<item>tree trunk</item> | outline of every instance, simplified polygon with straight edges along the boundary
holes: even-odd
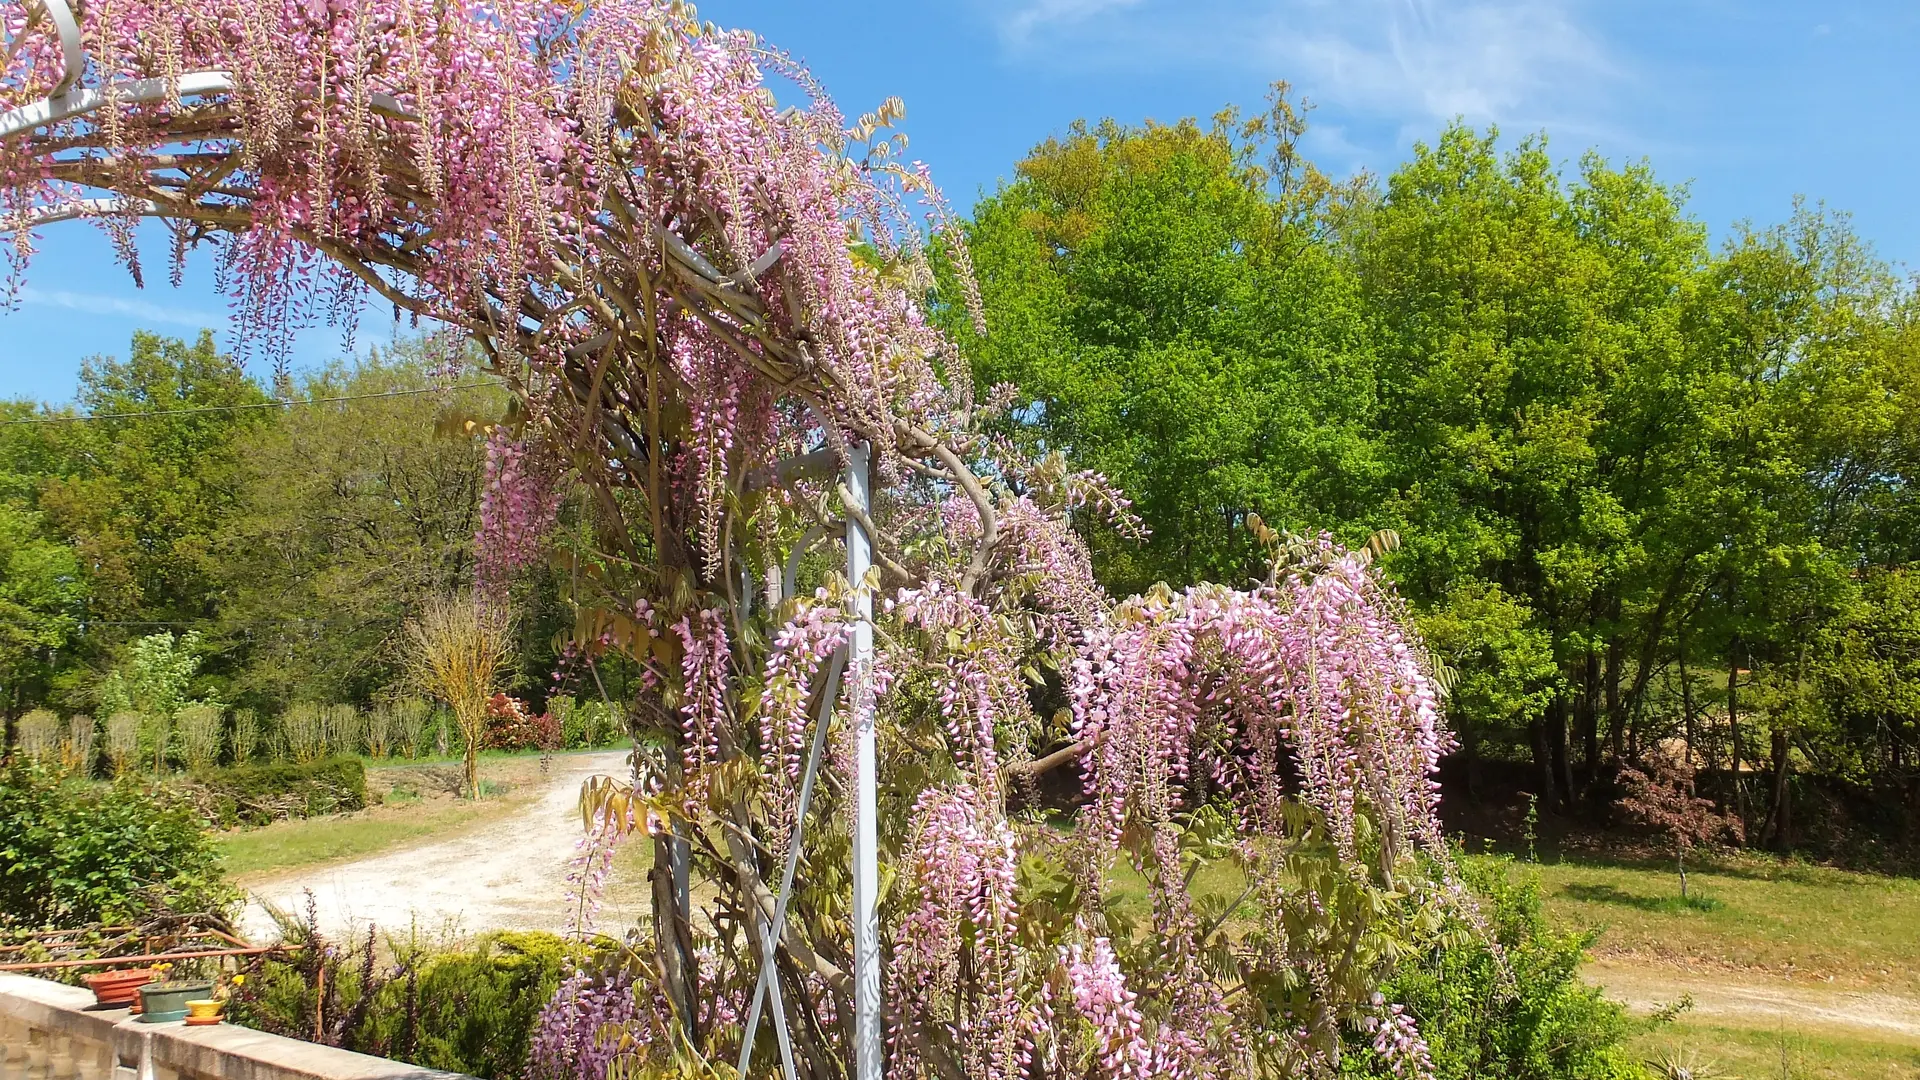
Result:
[[[1785,852],[1791,846],[1790,825],[1789,745],[1787,733],[1784,729],[1774,728],[1771,733],[1772,795],[1768,831],[1771,846],[1778,851]]]
[[[1624,760],[1626,756],[1625,738],[1627,725],[1627,717],[1620,692],[1620,683],[1622,675],[1622,646],[1617,631],[1609,640],[1606,647],[1603,683],[1608,723],[1609,753],[1616,760]]]
[[[1730,644],[1728,659],[1728,718],[1732,783],[1735,808],[1743,822],[1752,823],[1748,813],[1748,795],[1743,774],[1744,762],[1743,740],[1738,719],[1737,695],[1739,670],[1736,649]]]
[[[1582,667],[1581,690],[1575,719],[1583,743],[1584,757],[1584,770],[1589,786],[1598,774],[1601,743],[1598,711],[1599,654],[1590,648],[1586,652]]]
[[[697,965],[691,940],[690,899],[686,887],[690,855],[686,839],[669,833],[654,838],[654,865],[649,872],[654,920],[656,956],[663,986],[673,1009],[684,1025],[689,1039],[698,1046],[697,1011]],[[758,942],[754,941],[756,957]]]
[[[1478,751],[1479,739],[1477,731],[1472,724],[1463,724],[1461,734],[1461,755],[1463,770],[1465,794],[1469,802],[1478,802]],[[1201,775],[1200,770],[1194,770],[1195,775]]]
[[[1559,807],[1564,814],[1572,812],[1575,789],[1572,778],[1566,709],[1563,702],[1548,709],[1547,728],[1554,777],[1557,781]]]
[[[1540,805],[1551,811],[1556,804],[1555,793],[1556,787],[1546,718],[1542,715],[1529,722],[1529,727],[1534,763],[1538,778],[1537,783]]]
[[[1693,760],[1695,736],[1695,718],[1687,660],[1687,641],[1683,622],[1678,643],[1677,657],[1683,712],[1683,741],[1686,768],[1691,771],[1694,766]]]
[[[465,782],[467,797],[476,801],[479,797],[477,769],[477,748],[482,724],[464,721],[460,722],[464,744],[464,754],[463,758]]]

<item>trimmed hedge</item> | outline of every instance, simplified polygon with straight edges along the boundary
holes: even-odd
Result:
[[[307,817],[365,808],[368,802],[364,764],[355,757],[334,757],[306,763],[266,763],[203,771],[194,775],[192,785],[203,813],[219,826],[260,825],[287,818]]]

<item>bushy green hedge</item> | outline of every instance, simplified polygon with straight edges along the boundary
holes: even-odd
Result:
[[[1622,1044],[1638,1022],[1577,976],[1592,934],[1555,932],[1545,922],[1536,878],[1504,858],[1463,859],[1461,872],[1478,900],[1480,913],[1504,955],[1505,965],[1479,934],[1461,931],[1444,946],[1404,964],[1381,990],[1387,1000],[1403,1004],[1430,1045],[1437,1080],[1648,1080],[1651,1074]],[[1360,1035],[1355,1037],[1342,1064],[1348,1077],[1390,1077],[1394,1075]]]
[[[192,781],[196,801],[205,815],[220,826],[263,825],[282,818],[311,816],[362,809],[367,805],[365,768],[361,761],[352,757],[333,757],[305,763],[284,762],[246,765],[197,773]]]
[[[93,922],[134,920],[157,908],[202,912],[225,909],[235,896],[222,882],[218,855],[207,830],[193,808],[173,792],[126,782],[109,786],[65,777],[27,761],[15,760],[0,768],[0,924],[29,927],[73,928]]]
[[[317,936],[309,923],[282,922],[290,942],[308,946],[286,957],[262,959],[231,1007],[230,1018],[246,1026],[489,1080],[511,1080],[523,1074],[536,1021],[569,967],[586,959],[588,948],[539,932],[494,932],[459,946],[438,948],[398,940],[377,948],[367,936],[342,945]]]

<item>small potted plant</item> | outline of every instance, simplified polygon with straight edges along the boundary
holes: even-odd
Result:
[[[153,1024],[184,1020],[189,1014],[188,1001],[208,998],[215,988],[211,981],[190,979],[168,979],[164,981],[147,983],[139,988],[142,1005],[141,1022]]]
[[[186,1001],[188,1014],[184,1022],[190,1026],[214,1025],[222,1022],[224,1009],[234,989],[245,984],[246,977],[245,973],[235,973],[230,980],[223,979],[214,989],[210,997]]]

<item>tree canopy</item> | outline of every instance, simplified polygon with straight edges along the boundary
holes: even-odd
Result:
[[[1280,88],[1266,116],[1130,128],[1106,121],[1040,144],[977,210],[969,234],[992,334],[971,344],[979,393],[1003,381],[1018,387],[1002,429],[1021,446],[1062,449],[1110,474],[1155,537],[1144,546],[1083,520],[1102,578],[1132,586],[1247,577],[1253,515],[1283,530],[1358,540],[1387,529],[1402,541],[1386,561],[1440,656],[1459,673],[1453,711],[1471,757],[1531,755],[1551,806],[1605,802],[1604,764],[1672,735],[1731,773],[1764,765],[1776,782],[1756,798],[1754,834],[1779,841],[1789,773],[1865,751],[1882,766],[1854,775],[1892,784],[1916,748],[1892,721],[1866,746],[1839,747],[1843,698],[1811,689],[1837,649],[1863,649],[1856,620],[1913,559],[1914,293],[1851,234],[1845,217],[1801,204],[1781,227],[1741,226],[1718,248],[1646,163],[1618,166],[1590,154],[1563,171],[1540,136],[1500,149],[1499,133],[1452,125],[1385,179],[1331,184],[1297,153],[1304,116]],[[1908,656],[1893,628],[1877,648]]]

